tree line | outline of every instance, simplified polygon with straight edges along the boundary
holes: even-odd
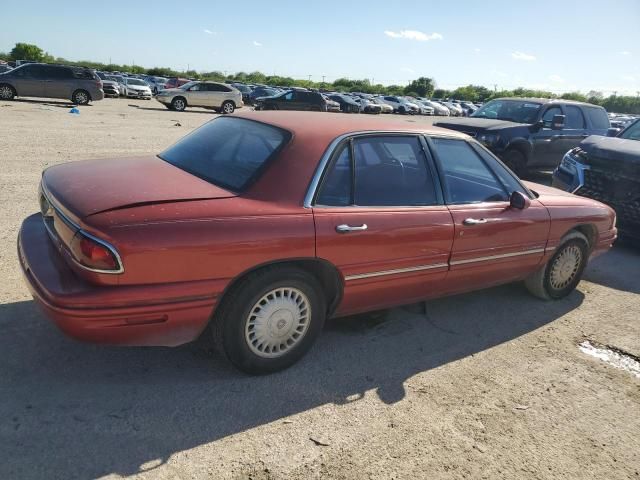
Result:
[[[339,78],[332,82],[321,82],[276,75],[267,75],[258,71],[226,74],[220,71],[200,72],[193,70],[180,71],[167,67],[146,68],[138,65],[129,65],[107,64],[91,61],[72,61],[49,54],[36,45],[24,43],[17,43],[9,53],[0,53],[0,59],[5,61],[24,60],[82,66],[108,72],[114,71],[165,77],[182,77],[220,81],[230,81],[288,87],[296,86],[308,88],[390,95],[407,95],[416,97],[447,98],[477,102],[485,102],[495,98],[508,97],[558,98],[582,101],[603,106],[606,110],[619,113],[640,114],[640,98],[636,96],[623,96],[613,95],[605,97],[601,91],[591,91],[586,94],[579,92],[571,92],[558,95],[549,91],[518,88],[511,90],[497,89],[491,90],[483,86],[469,85],[450,90],[438,88],[434,79],[427,77],[421,77],[410,82],[406,86],[374,84],[367,79],[359,79]]]

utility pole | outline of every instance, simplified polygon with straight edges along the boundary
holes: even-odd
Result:
[[[613,91],[613,96],[616,97],[617,95],[617,91]]]
[[[322,82],[324,85],[325,81],[325,75],[322,75]]]
[[[308,75],[308,79],[310,83],[311,81],[311,79],[312,75]]]
[[[494,84],[494,93],[497,92],[497,84]]]

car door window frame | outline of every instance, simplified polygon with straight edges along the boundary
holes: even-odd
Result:
[[[348,208],[373,209],[422,208],[431,208],[445,205],[444,198],[444,193],[434,160],[422,134],[411,132],[396,132],[375,132],[356,134],[347,134],[337,138],[329,147],[319,165],[308,189],[304,204],[305,208]],[[434,203],[430,205],[355,205],[356,170],[355,161],[354,140],[371,137],[375,138],[386,137],[396,137],[415,138],[418,142],[422,161],[431,180],[436,198]],[[349,148],[350,158],[351,180],[350,205],[324,205],[316,203],[328,175],[345,147]]]
[[[564,105],[565,123],[565,129],[572,130],[585,130],[587,127],[587,123],[586,118],[583,111],[579,106],[575,105]],[[576,109],[579,113],[582,119],[582,126],[575,126],[569,125],[569,109]]]
[[[474,148],[474,142],[463,138],[437,135],[424,135],[424,138],[434,160],[434,164],[436,168],[439,182],[441,186],[444,198],[444,205],[465,205],[488,204],[504,204],[509,202],[508,198],[512,195],[508,187],[500,178],[500,177],[489,164],[481,153]],[[448,190],[448,185],[445,178],[444,169],[436,148],[432,140],[434,138],[457,141],[464,141],[470,150],[488,170],[507,196],[507,200],[480,200],[476,202],[450,202],[447,200],[450,196]],[[530,191],[523,186],[521,182],[518,181],[530,197],[533,197]]]

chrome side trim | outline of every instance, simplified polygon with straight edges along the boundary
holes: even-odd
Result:
[[[116,260],[119,268],[116,270],[107,270],[92,268],[82,264],[69,252],[76,265],[83,269],[96,273],[113,274],[120,274],[124,272],[124,266],[120,256],[116,249],[107,242],[92,235],[85,231],[77,224],[67,217],[51,200],[49,193],[46,189],[45,185],[41,182],[41,190],[48,203],[55,212],[59,218],[69,226],[76,231],[75,234],[79,233],[102,245],[110,251]],[[43,216],[43,221],[48,234],[55,240],[55,236]]]
[[[438,264],[424,265],[412,267],[373,272],[351,275],[345,277],[345,281],[376,277],[390,275],[420,271],[433,269],[437,268],[441,268],[448,267],[448,263],[440,263]]]
[[[546,252],[544,248],[538,248],[519,252],[515,252],[504,254],[487,256],[483,257],[478,257],[469,259],[453,261],[450,262],[450,265],[458,265],[479,262],[488,261],[498,259],[520,256]]]

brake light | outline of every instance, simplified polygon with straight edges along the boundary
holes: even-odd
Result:
[[[118,258],[117,258],[114,250],[103,243],[78,231],[71,241],[70,246],[70,251],[77,262],[89,269],[112,272],[117,272],[121,270],[121,266]]]

